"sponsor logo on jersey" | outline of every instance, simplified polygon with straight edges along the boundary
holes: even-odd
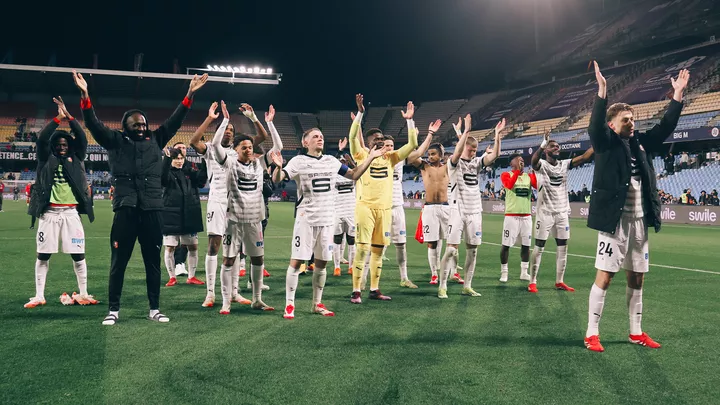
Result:
[[[256,246],[258,247],[262,247],[264,242],[262,241],[258,241],[257,243],[256,241]]]
[[[72,238],[71,241],[72,244],[84,244],[84,238]]]

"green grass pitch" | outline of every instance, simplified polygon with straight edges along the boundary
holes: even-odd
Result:
[[[89,289],[102,303],[89,307],[62,307],[58,295],[77,289],[69,255],[56,254],[51,260],[46,289],[47,306],[26,310],[23,305],[34,292],[35,231],[30,230],[24,202],[5,201],[0,218],[0,264],[2,271],[0,322],[0,403],[221,404],[390,404],[589,403],[716,404],[720,375],[719,228],[666,225],[661,233],[651,235],[651,264],[651,268],[644,293],[644,329],[664,347],[653,350],[629,344],[624,276],[616,278],[608,293],[600,331],[605,353],[589,353],[582,344],[587,318],[588,291],[594,278],[593,260],[597,236],[581,221],[573,220],[566,282],[578,290],[574,293],[554,291],[555,242],[549,241],[539,275],[539,295],[528,294],[519,277],[519,249],[511,250],[509,284],[498,283],[501,216],[484,214],[484,245],[480,248],[474,286],[483,297],[461,297],[459,284],[449,283],[449,300],[439,300],[429,281],[426,248],[411,239],[408,243],[409,275],[421,287],[417,290],[400,289],[394,248],[388,249],[381,285],[383,292],[394,300],[350,305],[351,277],[328,277],[324,302],[337,315],[330,319],[310,314],[311,277],[301,276],[295,320],[283,320],[284,284],[293,220],[291,203],[273,203],[266,239],[266,266],[273,276],[265,280],[272,289],[264,294],[264,301],[278,309],[272,313],[258,313],[236,304],[230,317],[218,315],[219,308],[201,309],[205,286],[191,286],[161,287],[161,310],[171,318],[169,325],[147,321],[147,303],[140,249],[137,245],[126,276],[119,323],[112,328],[100,325],[106,312],[111,208],[108,201],[97,202],[95,224],[86,224]],[[408,234],[413,235],[419,211],[407,210]],[[199,277],[204,280],[204,256],[207,240],[202,234]],[[464,249],[460,250],[460,265],[464,264]],[[168,277],[163,267],[163,284]]]

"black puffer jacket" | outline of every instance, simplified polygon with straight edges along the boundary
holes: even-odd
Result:
[[[163,210],[163,202],[161,178],[162,172],[162,149],[172,138],[180,128],[184,119],[188,112],[191,103],[187,98],[178,106],[170,117],[159,128],[154,131],[147,130],[142,138],[130,137],[125,128],[125,124],[130,115],[137,112],[145,116],[141,110],[131,110],[126,112],[121,120],[122,131],[112,130],[105,126],[97,117],[88,98],[81,103],[85,125],[99,144],[108,151],[110,169],[113,176],[112,183],[115,188],[113,203],[113,210],[125,207],[135,207],[145,210]]]
[[[164,157],[162,171],[162,184],[164,188],[163,202],[164,206],[162,213],[164,235],[181,235],[203,232],[203,219],[198,188],[204,187],[207,180],[206,170],[197,170],[187,161],[181,170],[171,166],[172,159]]]
[[[596,98],[588,130],[592,145],[595,151],[595,166],[587,227],[603,232],[614,233],[623,213],[631,176],[631,149],[635,156],[641,173],[643,205],[646,225],[654,227],[657,233],[661,229],[660,202],[657,190],[656,175],[649,155],[658,155],[661,151],[664,140],[672,134],[678,123],[683,104],[672,100],[660,123],[645,133],[637,132],[625,143],[619,135],[609,128],[606,121],[607,99]]]
[[[88,184],[85,173],[84,160],[86,156],[87,140],[85,133],[79,123],[75,120],[69,121],[73,136],[64,131],[57,131],[58,123],[52,120],[41,130],[36,143],[38,160],[37,175],[36,183],[31,188],[31,198],[27,213],[36,217],[42,216],[50,205],[51,192],[54,182],[55,173],[59,165],[63,165],[63,175],[70,186],[74,196],[78,203],[76,208],[80,214],[87,214],[89,221],[94,222],[93,200],[91,195],[89,195]],[[68,144],[68,152],[63,156],[56,155],[54,147],[60,138],[65,138]]]

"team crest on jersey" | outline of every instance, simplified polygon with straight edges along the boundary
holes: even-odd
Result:
[[[331,251],[333,251],[333,247],[334,247],[332,244],[328,246],[328,250]]]
[[[385,232],[385,237],[389,237],[390,236],[390,232]]]
[[[645,260],[648,260],[649,258],[649,254],[647,253],[645,253]]]
[[[476,231],[475,236],[481,236],[482,234],[482,232],[477,232]]]

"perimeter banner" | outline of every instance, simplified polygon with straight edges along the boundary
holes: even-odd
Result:
[[[709,225],[720,226],[720,207],[716,206],[667,205],[663,205],[661,209],[661,216],[663,223],[686,224]],[[503,201],[483,201],[483,214],[504,214],[505,210],[505,206]],[[589,211],[589,204],[583,203],[570,203],[570,218],[587,218]],[[406,200],[404,204],[405,208],[416,209],[421,209],[423,205],[423,200]],[[535,216],[536,208],[535,202],[532,205],[532,212]]]

